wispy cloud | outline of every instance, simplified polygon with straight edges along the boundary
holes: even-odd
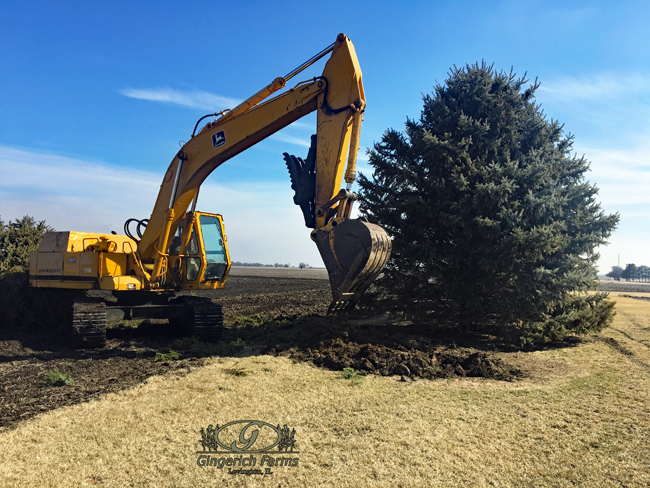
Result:
[[[311,144],[311,141],[309,137],[301,138],[289,135],[288,134],[276,133],[269,138],[283,142],[287,143],[301,146],[309,148]]]
[[[650,143],[644,143],[636,147],[625,148],[594,149],[587,147],[576,147],[577,154],[583,154],[591,163],[591,171],[585,176],[600,189],[596,198],[607,213],[619,212],[621,218],[618,228],[611,237],[609,245],[600,249],[601,258],[599,264],[600,272],[606,272],[618,262],[618,255],[621,255],[622,263],[650,264],[647,254],[647,241],[650,237],[650,232],[646,223],[650,220],[650,194],[647,189],[650,185],[650,172],[642,168],[650,159]]]
[[[359,174],[363,173],[362,174],[368,178],[371,179],[372,176],[375,169],[367,165],[361,164],[357,161],[357,167],[356,167],[358,175]]]
[[[289,125],[288,127],[290,127],[298,129],[316,131],[316,125],[313,123],[309,123],[297,121]]]
[[[46,221],[57,229],[96,232],[121,231],[124,221],[129,217],[148,218],[157,195],[163,172],[157,173],[43,152],[0,146],[0,216],[4,220],[15,219],[27,214]],[[242,261],[275,262],[307,262],[315,266],[322,262],[304,226],[300,210],[294,204],[288,182],[274,183],[250,181],[226,185],[218,183],[214,175],[203,184],[198,208],[224,214],[233,259]],[[601,271],[616,263],[619,252],[624,261],[650,265],[647,255],[647,241],[650,236],[647,225],[650,218],[650,173],[645,167],[650,159],[650,142],[645,146],[629,149],[592,149],[588,147],[575,148],[579,154],[584,154],[592,163],[588,179],[600,188],[598,198],[606,212],[621,212],[621,224],[612,237],[610,246],[601,249]],[[370,177],[373,169],[360,158],[356,169]],[[259,235],[277,235],[279,239],[260,241]],[[268,208],[273,210],[274,219],[268,219]]]
[[[155,202],[164,171],[159,174],[100,162],[66,157],[54,154],[0,146],[0,216],[5,222],[28,214],[39,220],[44,220],[55,229],[106,233],[114,230],[121,233],[124,221],[130,217],[149,218]],[[202,185],[198,207],[205,211],[221,213],[224,217],[233,260],[269,263],[279,262],[296,264],[302,261],[315,265],[322,265],[322,260],[305,227],[300,209],[294,205],[289,183],[274,183],[249,181],[227,185],[213,183],[210,178]],[[260,240],[260,236],[275,236],[278,238]],[[273,218],[268,217],[268,208],[272,208]]]
[[[564,77],[542,83],[539,89],[542,93],[563,102],[572,101],[605,101],[650,91],[646,78],[639,74],[617,74],[605,73],[582,77]]]
[[[210,111],[218,111],[233,107],[239,104],[242,100],[222,96],[203,91],[184,91],[167,88],[152,88],[138,89],[126,87],[118,92],[127,97],[151,101],[173,104]]]
[[[578,139],[594,147],[609,148],[638,146],[650,129],[650,85],[645,81],[648,77],[639,72],[626,74],[604,73],[578,77],[564,77],[542,83],[537,93],[537,101],[541,103],[547,114],[566,123],[565,131],[576,134]]]

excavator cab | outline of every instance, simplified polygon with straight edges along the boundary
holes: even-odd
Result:
[[[231,265],[223,222],[222,215],[200,212],[188,212],[181,222],[169,248],[170,263],[174,282],[182,289],[211,289],[223,287]]]

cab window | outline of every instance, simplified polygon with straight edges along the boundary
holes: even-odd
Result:
[[[200,258],[188,257],[186,260],[186,279],[189,281],[195,281],[197,278],[200,270],[201,262]]]
[[[224,278],[227,268],[227,262],[225,246],[219,219],[215,217],[206,215],[202,215],[199,217],[207,261],[204,280],[220,280]]]

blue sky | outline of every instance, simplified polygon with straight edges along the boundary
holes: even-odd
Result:
[[[197,119],[205,114],[230,107],[291,70],[334,41],[340,31],[354,42],[361,66],[368,105],[362,130],[360,156],[390,127],[402,130],[407,117],[419,118],[423,94],[446,79],[449,68],[483,60],[542,82],[536,98],[549,118],[560,120],[575,137],[575,151],[592,162],[588,179],[600,188],[599,198],[606,212],[621,212],[621,222],[608,247],[600,248],[602,272],[618,263],[650,264],[650,84],[648,80],[650,61],[650,4],[646,2],[531,2],[521,1],[495,2],[370,2],[330,1],[325,3],[285,2],[8,2],[0,2],[0,214],[5,221],[29,214],[54,226],[57,230],[120,231],[127,217],[148,218],[163,175],[181,140],[188,140]],[[294,203],[282,152],[305,156],[316,117],[308,116],[218,168],[206,182],[199,201],[200,209],[224,214],[232,258],[241,261],[323,264]],[[320,75],[324,65],[322,61],[291,81],[298,81]],[[362,159],[360,169],[370,170]]]

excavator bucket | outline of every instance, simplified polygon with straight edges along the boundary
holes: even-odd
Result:
[[[367,289],[387,263],[391,250],[391,241],[388,235],[380,226],[356,219],[350,219],[342,222],[330,231],[318,230],[313,236],[328,271],[333,299],[328,312],[330,314],[354,308],[362,293]]]

